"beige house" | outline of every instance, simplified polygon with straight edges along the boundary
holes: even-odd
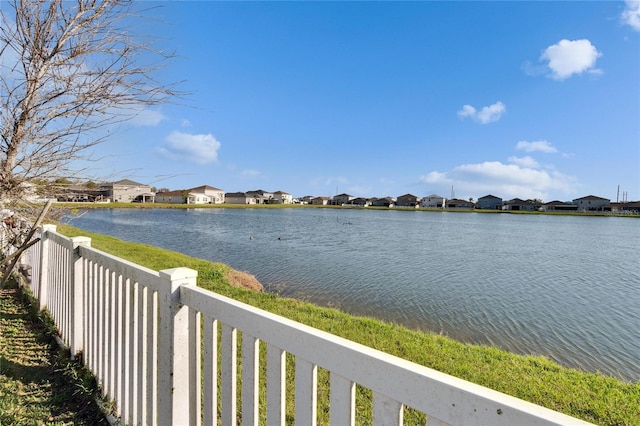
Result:
[[[293,200],[293,198],[291,194],[281,191],[276,191],[273,195],[273,199],[275,203],[284,204],[291,204]]]
[[[180,190],[173,190],[175,191],[160,192],[156,193],[155,200],[156,203],[162,203],[181,204],[185,203],[184,191]]]
[[[100,191],[109,199],[114,202],[153,202],[155,195],[151,190],[150,186],[146,185],[126,179],[118,181],[104,184],[100,187]]]
[[[349,204],[351,200],[357,198],[353,196],[345,193],[343,193],[333,197],[333,200],[332,204],[337,205],[342,205]]]
[[[315,197],[309,200],[309,204],[314,205],[328,205],[331,199],[328,197]]]
[[[225,193],[225,204],[256,204],[256,198],[247,194],[243,192],[235,192],[231,193]]]

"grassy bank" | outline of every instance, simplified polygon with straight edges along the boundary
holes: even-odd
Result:
[[[526,356],[516,355],[490,347],[460,343],[439,335],[410,330],[403,327],[368,318],[352,316],[334,309],[319,307],[305,302],[280,297],[274,294],[254,292],[230,286],[226,280],[228,266],[198,259],[146,245],[128,242],[62,225],[58,230],[68,236],[86,235],[92,238],[92,246],[155,270],[184,266],[198,270],[198,282],[200,286],[266,310],[426,366],[523,399],[597,424],[610,425],[640,425],[640,382],[632,384],[598,374],[587,373],[565,368],[541,356]],[[320,393],[326,396],[325,381],[321,375],[319,379]],[[359,398],[368,399],[367,392],[358,391]],[[326,415],[319,409],[319,416]]]
[[[19,289],[15,282],[10,280],[0,291],[0,425],[109,425],[93,398],[97,395],[97,386],[90,373],[77,362],[70,359],[68,351],[61,350],[54,341],[55,328],[47,315],[38,311],[38,306],[29,296]]]

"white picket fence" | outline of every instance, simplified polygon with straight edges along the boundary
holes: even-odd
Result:
[[[265,413],[259,413],[261,397],[266,408],[266,425],[283,425],[293,420],[285,418],[286,396],[286,362],[295,359],[294,424],[306,426],[317,424],[318,368],[325,369],[330,373],[330,422],[334,425],[354,425],[359,419],[355,400],[356,384],[373,392],[373,424],[378,425],[402,425],[404,406],[426,413],[428,425],[563,425],[587,423],[565,415],[395,357],[205,290],[196,286],[196,271],[185,268],[154,271],[94,249],[87,237],[67,238],[55,232],[55,226],[44,225],[36,236],[42,240],[23,255],[22,263],[31,266],[31,288],[41,307],[49,310],[64,341],[74,354],[82,354],[82,360],[97,378],[106,397],[113,401],[122,424],[204,425],[255,425],[265,422]],[[266,345],[266,377],[260,377],[260,345]],[[259,383],[267,383],[266,396],[261,394]],[[243,343],[238,355],[239,337]]]

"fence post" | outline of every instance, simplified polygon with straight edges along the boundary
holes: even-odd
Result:
[[[42,310],[47,306],[49,275],[49,247],[50,245],[48,232],[56,232],[57,228],[55,225],[43,225],[42,228],[41,247],[40,260],[40,273],[38,287],[38,294],[36,295],[39,299],[39,309]]]
[[[71,283],[71,307],[72,311],[70,345],[71,355],[75,357],[83,350],[84,346],[83,335],[84,337],[84,274],[83,261],[79,253],[79,246],[91,247],[91,238],[79,236],[71,238],[73,250],[69,257],[70,261]]]
[[[182,425],[197,424],[199,419],[190,418],[190,403],[189,398],[191,386],[190,379],[189,336],[189,308],[180,303],[180,285],[196,285],[197,271],[187,268],[175,268],[160,271],[160,289],[158,293],[158,349],[157,372],[158,424],[175,425]]]

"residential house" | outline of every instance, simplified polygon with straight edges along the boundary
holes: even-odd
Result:
[[[104,184],[100,187],[100,191],[104,193],[105,197],[110,199],[115,202],[153,202],[155,195],[151,190],[151,187],[128,179],[124,179],[119,181]]]
[[[431,194],[421,199],[421,207],[426,208],[443,208],[445,201],[444,197],[435,194]]]
[[[349,204],[351,200],[357,198],[353,196],[345,193],[343,193],[333,197],[332,204],[337,205],[342,205]]]
[[[640,213],[640,201],[635,201],[631,202],[626,201],[622,202],[616,202],[611,204],[612,211],[616,212],[627,213]]]
[[[543,204],[542,209],[545,211],[573,211],[575,212],[578,208],[578,206],[570,202],[566,202],[555,200]]]
[[[224,191],[218,188],[213,187],[206,185],[193,188],[187,190],[189,197],[187,200],[187,204],[221,204],[225,202],[225,195]]]
[[[450,199],[445,201],[446,208],[449,209],[472,209],[474,208],[474,204],[473,202],[468,200],[457,199],[453,198],[455,199]]]
[[[603,211],[611,211],[611,204],[609,199],[604,198],[590,195],[572,200],[577,207],[578,211],[584,212]]]
[[[248,191],[247,190],[246,195],[254,198],[255,200],[255,204],[268,204],[272,202],[274,198],[274,194],[270,192],[268,192],[260,189],[258,190]]]
[[[418,207],[420,204],[420,198],[414,195],[410,194],[405,194],[398,197],[397,198],[395,205],[397,207]]]
[[[395,204],[395,200],[391,197],[385,197],[383,198],[375,198],[371,200],[371,206],[378,207],[393,207]]]
[[[273,199],[275,203],[284,204],[290,204],[294,201],[292,195],[286,192],[282,191],[276,191],[275,193],[274,191]]]
[[[355,198],[348,203],[348,205],[355,206],[365,207],[371,204],[370,203],[366,198],[358,197],[359,198]]]
[[[185,191],[181,190],[175,190],[173,191],[165,191],[156,193],[155,199],[155,203],[185,204],[185,198],[187,195]]]
[[[481,209],[498,210],[502,210],[503,201],[501,197],[494,196],[490,194],[479,198],[476,203],[476,208]]]
[[[517,198],[504,202],[503,206],[503,210],[514,211],[536,211],[540,206],[541,208],[541,203],[533,200],[524,200]]]
[[[327,205],[330,203],[331,199],[328,197],[314,197],[309,200],[308,203],[312,205]]]
[[[234,192],[230,193],[225,193],[225,204],[257,204],[256,198],[247,194],[243,192]]]

